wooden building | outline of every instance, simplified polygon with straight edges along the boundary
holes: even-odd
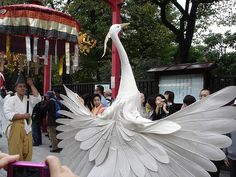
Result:
[[[217,66],[213,63],[208,63],[189,63],[179,64],[175,65],[163,66],[152,68],[147,71],[149,73],[153,73],[155,79],[158,83],[158,88],[157,93],[159,93],[163,94],[166,90],[173,91],[175,94],[175,102],[178,103],[182,103],[182,101],[185,95],[191,95],[195,97],[197,100],[199,97],[199,92],[204,88],[209,88],[210,90],[211,82],[211,81],[213,77],[211,74],[211,70],[215,68]]]

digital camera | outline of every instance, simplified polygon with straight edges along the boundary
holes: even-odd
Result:
[[[8,165],[8,170],[7,177],[50,177],[49,169],[47,165],[45,163],[33,162],[19,161]]]

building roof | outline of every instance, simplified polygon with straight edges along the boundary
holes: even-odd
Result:
[[[147,72],[151,73],[156,72],[161,72],[174,71],[178,71],[195,70],[209,70],[215,67],[215,63],[211,62],[206,62],[204,63],[188,63],[180,64],[165,66],[161,66],[149,69]]]

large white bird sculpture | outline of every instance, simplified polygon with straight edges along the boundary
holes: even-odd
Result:
[[[64,124],[58,127],[58,130],[63,132],[57,136],[63,140],[59,143],[59,147],[64,149],[61,152],[64,163],[70,167],[75,173],[81,177],[169,177],[210,177],[207,171],[213,172],[217,170],[211,160],[222,160],[225,156],[221,149],[230,145],[232,141],[226,136],[222,135],[230,132],[236,129],[236,107],[224,105],[232,100],[236,95],[236,87],[231,86],[211,95],[203,101],[199,101],[192,105],[164,119],[153,122],[142,117],[139,112],[140,101],[140,97],[129,61],[126,53],[119,39],[118,35],[122,28],[126,24],[116,24],[111,26],[110,30],[105,41],[105,47],[109,37],[112,39],[119,53],[121,64],[121,80],[118,95],[116,99],[111,106],[106,109],[101,116],[94,118],[88,110],[81,102],[77,94],[66,88],[67,96],[62,95],[63,99],[63,104],[69,108],[71,112],[65,111],[60,112],[71,119],[58,119],[58,123]]]

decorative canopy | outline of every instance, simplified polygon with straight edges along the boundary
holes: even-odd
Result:
[[[61,55],[65,54],[65,43],[69,42],[71,46],[70,48],[70,52],[74,52],[74,48],[72,44],[78,44],[78,40],[79,24],[74,18],[69,15],[43,6],[32,4],[20,4],[14,5],[4,6],[0,7],[0,40],[1,38],[0,46],[0,50],[5,51],[6,47],[7,34],[11,35],[10,36],[10,51],[15,52],[26,53],[25,36],[34,37],[38,37],[38,43],[37,48],[39,56],[45,53],[45,40],[49,40],[49,53],[47,54],[54,55],[55,53],[55,44],[57,40],[57,54]],[[33,43],[31,39],[31,45]]]

